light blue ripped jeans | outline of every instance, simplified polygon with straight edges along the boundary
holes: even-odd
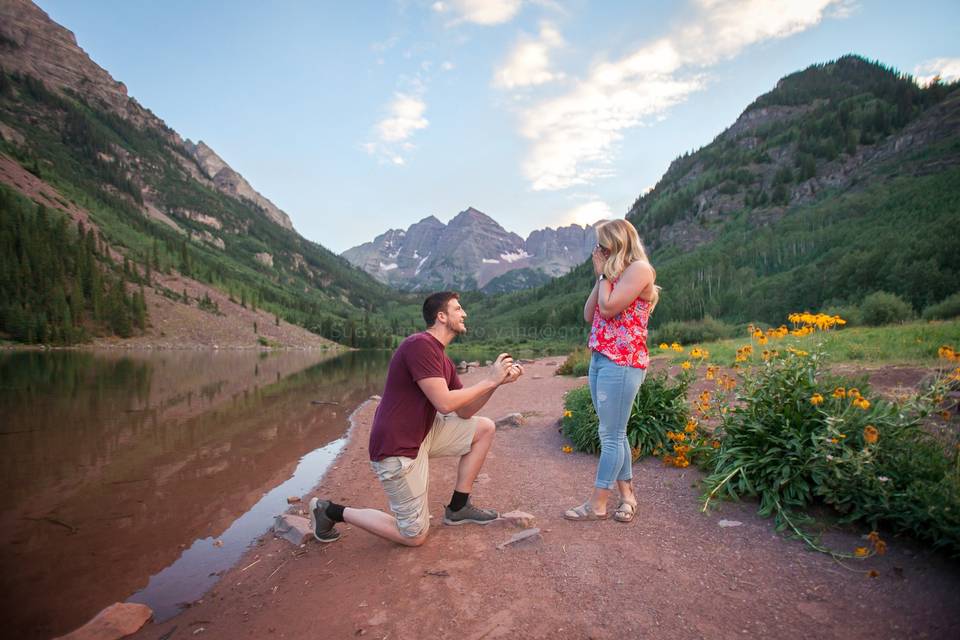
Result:
[[[645,377],[646,369],[618,365],[604,355],[594,351],[589,366],[589,385],[594,406],[599,419],[599,434],[601,445],[601,452],[596,475],[595,488],[611,490],[617,481],[629,481],[632,477],[632,458],[626,428],[632,409],[634,400]]]

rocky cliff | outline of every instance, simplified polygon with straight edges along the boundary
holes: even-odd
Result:
[[[343,257],[381,281],[403,290],[418,291],[443,288],[474,289],[500,291],[531,287],[562,274],[586,259],[596,241],[594,228],[575,225],[554,229],[549,228],[533,231],[526,240],[515,234],[507,231],[491,217],[470,206],[445,225],[432,215],[403,230],[393,228],[369,242],[344,251]],[[522,277],[501,277],[512,272],[522,273]]]
[[[73,33],[55,22],[41,9],[28,0],[0,0],[0,63],[6,72],[24,74],[39,79],[52,90],[78,96],[91,105],[117,115],[142,130],[150,130],[161,136],[177,153],[178,162],[197,179],[206,178],[208,185],[233,198],[250,201],[269,220],[288,229],[293,229],[289,216],[259,193],[211,149],[202,142],[196,145],[182,138],[159,118],[128,95],[126,86],[93,61],[79,46]],[[191,164],[191,158],[204,170],[200,175]],[[144,195],[151,200],[148,189]]]
[[[220,338],[206,340],[239,316],[269,310],[273,327],[283,326],[284,319],[329,338],[355,346],[382,346],[392,343],[390,332],[400,325],[373,313],[399,300],[399,296],[330,251],[296,233],[289,218],[207,145],[185,140],[127,94],[126,88],[87,56],[71,33],[28,0],[0,0],[0,167],[0,188],[21,194],[8,199],[29,210],[37,193],[58,194],[41,201],[56,217],[63,213],[84,226],[77,233],[95,230],[102,271],[133,289],[153,291],[178,309],[191,309],[182,330],[202,341],[221,343]],[[92,312],[97,333],[107,330],[98,307],[77,293],[71,303],[87,313],[59,319],[64,329],[57,335],[83,335],[82,326]],[[262,347],[271,343],[263,321],[249,321],[244,339]],[[44,308],[24,307],[21,301],[0,300],[0,306],[13,304],[34,323],[44,320]],[[153,325],[140,330],[169,335],[154,304],[149,304]],[[34,297],[49,297],[50,292],[36,291]],[[183,283],[174,290],[167,282]]]

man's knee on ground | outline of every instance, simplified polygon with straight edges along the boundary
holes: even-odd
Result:
[[[427,532],[425,531],[415,537],[408,537],[404,536],[402,544],[409,547],[417,547],[421,546],[426,542],[427,538]]]
[[[407,535],[411,531],[400,531],[402,540],[401,544],[411,547],[418,547],[422,545],[426,542],[429,529],[429,522],[424,526],[420,527],[419,532],[412,536]]]

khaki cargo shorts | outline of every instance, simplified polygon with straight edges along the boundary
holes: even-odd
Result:
[[[394,456],[371,462],[372,467],[386,492],[391,510],[396,518],[399,531],[405,537],[416,537],[427,532],[429,525],[429,508],[427,502],[429,479],[429,458],[461,456],[470,451],[479,418],[462,419],[455,414],[437,415],[432,426],[420,447],[417,457]]]

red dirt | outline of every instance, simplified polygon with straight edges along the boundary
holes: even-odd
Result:
[[[506,527],[443,527],[439,521],[452,484],[455,460],[438,460],[432,466],[430,502],[435,524],[427,544],[417,550],[400,547],[343,524],[343,539],[328,546],[311,541],[300,549],[266,535],[204,598],[172,620],[147,626],[135,637],[143,639],[202,637],[373,638],[690,638],[778,637],[805,638],[950,637],[960,626],[960,565],[909,540],[889,539],[888,555],[849,563],[851,570],[774,532],[771,521],[756,516],[756,503],[726,503],[704,516],[700,511],[697,470],[668,468],[652,458],[635,463],[635,487],[641,500],[636,521],[628,525],[612,522],[569,523],[559,516],[565,508],[583,501],[590,489],[597,459],[583,454],[562,454],[563,438],[557,428],[564,393],[585,381],[552,376],[556,362],[548,358],[529,365],[523,379],[498,391],[482,413],[494,417],[518,410],[528,416],[526,426],[501,430],[473,493],[478,504],[534,513],[543,536],[500,550],[495,547],[515,533]],[[386,508],[385,499],[367,462],[367,437],[376,402],[370,400],[355,413],[350,442],[316,492],[348,505]],[[824,538],[832,547],[848,551],[865,544],[861,532],[833,531]],[[741,526],[719,527],[719,520],[736,520]],[[467,385],[483,374],[464,375]],[[874,568],[880,577],[866,576]]]

